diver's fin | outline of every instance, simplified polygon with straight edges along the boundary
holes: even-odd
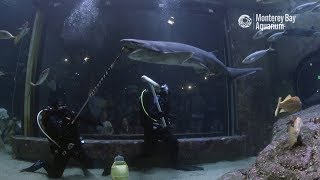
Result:
[[[191,52],[173,52],[175,53],[167,52],[169,53],[164,53],[166,57],[167,56],[172,56],[176,58],[180,64],[182,64],[189,60],[193,55],[193,53]]]
[[[20,172],[34,172],[43,167],[45,167],[45,161],[38,160],[38,161],[31,166],[27,168],[20,170]]]
[[[275,117],[277,117],[279,112],[280,106],[281,100],[282,102],[282,97],[279,97],[278,100],[277,107],[275,111]]]
[[[262,70],[262,68],[233,68],[227,67],[228,74],[227,74],[232,80],[236,80],[236,79],[250,75]]]

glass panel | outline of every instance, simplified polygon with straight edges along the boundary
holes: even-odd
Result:
[[[157,3],[147,3],[143,6],[136,6],[129,4],[125,6],[116,3],[108,4],[95,4],[95,1],[85,1],[72,4],[67,8],[72,11],[58,12],[49,12],[42,58],[42,69],[51,67],[51,73],[48,82],[55,83],[66,91],[67,103],[77,112],[86,100],[89,93],[95,86],[121,50],[120,39],[131,38],[147,40],[180,42],[191,45],[207,51],[213,51],[220,60],[225,63],[224,11],[218,9],[202,7],[196,9],[192,4],[184,3],[171,3],[170,7],[163,7]],[[140,134],[144,132],[139,120],[139,98],[143,89],[150,87],[141,81],[141,76],[146,75],[161,84],[165,83],[169,85],[174,129],[177,134],[205,134],[213,136],[226,134],[228,122],[227,115],[228,111],[227,102],[227,86],[225,77],[218,74],[210,76],[187,67],[153,64],[129,60],[124,53],[98,89],[97,93],[91,99],[81,114],[81,134],[99,134],[103,135],[118,134]],[[42,86],[39,92],[40,107],[47,106],[52,88],[48,86]]]

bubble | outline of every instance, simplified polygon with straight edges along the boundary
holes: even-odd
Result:
[[[69,17],[67,17],[64,23],[65,32],[69,34],[67,35],[80,36],[85,36],[90,30],[93,25],[96,21],[99,14],[99,11],[97,6],[98,2],[97,0],[82,0],[82,2],[77,5],[75,9],[73,9]]]

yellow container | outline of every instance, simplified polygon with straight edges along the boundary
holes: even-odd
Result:
[[[111,168],[111,176],[113,180],[128,180],[129,174],[129,170],[127,165],[123,157],[118,155],[118,156],[115,157],[115,160]]]

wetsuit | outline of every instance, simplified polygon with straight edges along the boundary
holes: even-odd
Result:
[[[143,156],[147,156],[151,155],[154,150],[153,148],[156,143],[160,140],[164,142],[168,145],[170,153],[172,165],[173,167],[177,167],[178,158],[178,154],[179,148],[177,138],[173,134],[170,129],[171,125],[169,114],[170,110],[170,105],[168,95],[164,93],[160,93],[160,95],[157,95],[158,99],[162,112],[160,114],[155,103],[153,95],[150,91],[144,90],[141,95],[140,100],[140,117],[141,123],[144,128],[144,151]],[[161,127],[161,119],[163,116],[166,122],[167,127]]]
[[[74,113],[69,110],[66,106],[62,106],[58,107],[49,107],[43,110],[42,114],[42,123],[44,127],[45,131],[60,147],[59,147],[49,139],[50,145],[50,149],[53,156],[53,161],[49,162],[40,160],[38,161],[30,167],[22,170],[21,171],[33,172],[43,167],[47,171],[49,178],[57,178],[61,177],[66,167],[67,163],[70,158],[73,158],[81,163],[81,167],[85,175],[88,175],[87,167],[89,166],[89,159],[85,153],[81,145],[83,141],[81,139],[78,130],[77,123],[70,124],[74,117]]]

